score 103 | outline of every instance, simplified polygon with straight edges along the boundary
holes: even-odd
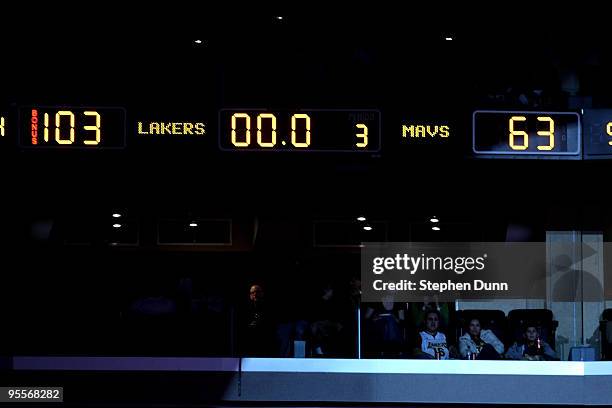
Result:
[[[75,114],[69,110],[60,110],[55,112],[52,134],[52,138],[58,145],[69,145],[75,143]],[[98,145],[101,140],[101,115],[96,111],[84,111],[83,116],[91,118],[91,124],[82,126],[82,130],[91,132],[89,138],[83,138],[81,142],[85,145]],[[40,117],[37,109],[32,109],[30,118],[31,126],[31,145],[37,145],[39,141],[39,127]],[[48,112],[42,113],[43,135],[44,142],[50,142],[50,117]],[[62,133],[62,117],[68,126],[63,126],[67,129]]]
[[[379,111],[361,110],[304,110],[296,113],[288,111],[230,110],[220,110],[219,144],[222,150],[285,151],[377,151],[380,147],[380,115]]]
[[[69,148],[93,149],[106,148],[121,148],[125,146],[125,111],[121,108],[95,107],[86,108],[65,106],[63,107],[38,107],[20,108],[18,117],[19,142],[22,147]]]

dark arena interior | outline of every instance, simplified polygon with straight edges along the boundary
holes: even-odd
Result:
[[[0,30],[0,141],[1,277],[0,406],[139,407],[351,407],[575,406],[612,404],[612,218],[608,178],[612,173],[612,36],[608,9],[596,3],[436,3],[416,5],[347,4],[216,7],[179,1],[166,3],[66,2],[2,6]]]

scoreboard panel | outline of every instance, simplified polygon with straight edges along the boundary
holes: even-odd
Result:
[[[288,151],[347,152],[378,152],[380,148],[381,129],[380,112],[375,110],[334,110],[310,109],[273,111],[257,109],[222,109],[219,113],[219,145],[221,150],[228,151]]]
[[[612,158],[612,109],[584,109],[583,118],[585,145],[584,155],[586,159],[605,159]]]
[[[96,149],[119,148],[125,147],[126,130],[125,113],[123,108],[93,107],[86,108],[65,106],[61,107],[37,106],[19,108],[18,117],[18,137],[20,146],[30,148],[59,148]]]
[[[426,122],[411,119],[410,112],[398,119],[396,114],[383,122],[384,110],[356,108],[275,108],[220,108],[195,113],[190,109],[189,122],[175,114],[162,115],[165,120],[142,120],[144,109],[123,106],[69,105],[55,105],[35,104],[18,106],[13,104],[0,107],[0,145],[4,151],[14,148],[24,150],[66,150],[89,151],[120,150],[139,146],[138,140],[177,140],[176,145],[180,150],[180,140],[205,141],[195,147],[210,153],[258,152],[295,152],[384,155],[397,156],[413,150],[419,155],[424,151],[416,149],[417,145],[428,146],[427,154],[434,154],[452,139],[453,146],[460,146],[451,153],[459,158],[498,159],[541,159],[574,160],[612,159],[612,109],[586,109],[579,112],[557,111],[473,110],[469,127],[466,113],[452,117],[432,114],[433,120]],[[463,126],[458,124],[462,115]]]
[[[581,152],[581,127],[579,114],[571,112],[542,112],[520,111],[475,111],[473,115],[473,150],[476,155],[491,155],[495,156],[510,155],[530,155],[535,157],[570,156],[578,157]]]

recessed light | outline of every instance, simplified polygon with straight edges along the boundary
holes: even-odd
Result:
[[[114,229],[115,228],[121,228],[122,226],[122,224],[116,223],[112,225]]]
[[[278,20],[283,20],[283,16],[276,16],[275,18]]]
[[[430,222],[435,223],[439,222],[439,219],[438,218],[434,216],[435,217],[430,218]]]
[[[436,231],[440,231],[440,227],[436,226],[434,226],[433,225],[432,230]]]
[[[202,40],[198,40],[200,39],[193,41],[197,44],[202,44]]]
[[[122,215],[119,213],[113,213],[112,216],[114,218],[120,218]]]
[[[357,217],[357,221],[363,222],[366,221],[366,217],[362,216],[358,216],[360,217]]]
[[[191,222],[190,224],[189,222],[189,227],[196,227],[199,225],[195,222]]]
[[[451,37],[445,37],[445,40],[447,41],[451,41],[454,39]]]
[[[366,231],[371,231],[372,229],[372,227],[370,226],[365,226],[362,228]]]

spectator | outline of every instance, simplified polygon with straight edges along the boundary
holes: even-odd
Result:
[[[445,360],[450,358],[450,352],[445,334],[439,331],[441,318],[439,310],[428,310],[425,316],[424,324],[424,328],[417,337],[417,346],[414,350],[415,357],[420,358],[428,358],[441,359]]]
[[[340,306],[331,283],[328,283],[323,286],[321,291],[316,299],[312,309],[311,327],[312,341],[312,352],[315,357],[321,357],[334,355],[338,352],[339,340],[339,335],[344,326],[340,323]]]
[[[462,358],[473,358],[483,360],[489,360],[500,359],[504,351],[504,345],[495,335],[492,331],[487,329],[482,330],[480,322],[478,319],[472,319],[469,324],[468,332],[463,335],[459,338],[459,351]]]
[[[344,290],[341,294],[341,311],[340,322],[344,327],[341,334],[342,338],[342,350],[341,357],[352,358],[357,358],[358,342],[358,323],[359,317],[358,312],[361,302],[361,282],[359,278],[355,277],[351,277],[347,285],[344,286]]]
[[[522,341],[514,343],[507,351],[506,356],[508,359],[519,360],[530,360],[534,361],[551,360],[557,360],[558,358],[556,352],[552,349],[548,343],[540,339],[536,326],[532,324],[526,326]]]
[[[381,302],[371,306],[366,309],[365,318],[369,325],[368,330],[371,335],[373,350],[380,357],[387,355],[398,358],[405,349],[405,337],[404,333],[405,311],[400,305],[400,303],[395,303],[393,297],[387,296]]]
[[[249,300],[243,312],[240,326],[241,336],[239,339],[242,344],[242,349],[243,355],[252,356],[271,356],[274,344],[273,323],[269,308],[267,303],[263,286],[257,283],[250,286],[249,293]]]
[[[439,303],[437,296],[429,297],[431,296],[425,296],[424,301],[420,302],[410,303],[409,306],[411,322],[416,328],[425,320],[427,312],[434,309],[440,312],[440,323],[442,327],[449,327],[450,321],[450,311],[454,308],[448,303]]]

